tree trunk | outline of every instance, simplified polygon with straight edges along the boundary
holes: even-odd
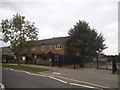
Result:
[[[18,55],[18,66],[20,66],[20,55]]]
[[[99,59],[97,55],[97,70],[99,68],[98,61]]]

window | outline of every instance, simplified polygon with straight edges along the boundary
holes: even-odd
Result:
[[[45,45],[41,45],[41,50],[45,50]]]
[[[35,50],[35,48],[30,49],[33,50]]]
[[[39,49],[44,50],[45,50],[45,43],[42,43],[40,46],[42,47]]]
[[[62,49],[61,45],[55,45],[55,49]]]
[[[52,46],[50,46],[50,50],[52,50]]]

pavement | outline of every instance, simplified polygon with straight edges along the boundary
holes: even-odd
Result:
[[[104,69],[88,68],[79,68],[75,69],[66,67],[53,67],[49,66],[33,65],[23,64],[21,65],[36,67],[51,69],[49,71],[41,72],[38,73],[40,74],[53,76],[55,77],[63,80],[69,82],[73,83],[82,84],[90,86],[92,86],[100,88],[111,88],[113,89],[118,88],[118,75],[116,74],[112,74],[112,72],[113,71]]]

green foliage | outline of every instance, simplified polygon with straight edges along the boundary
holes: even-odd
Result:
[[[41,58],[43,60],[47,60],[48,58],[48,57],[45,53],[41,53],[39,56],[39,58]]]
[[[68,33],[70,36],[69,44],[69,48],[76,53],[79,53],[81,55],[91,55],[89,56],[93,55],[92,56],[96,55],[97,50],[98,52],[102,52],[105,48],[107,48],[105,44],[103,43],[105,40],[103,36],[101,35],[103,34],[98,34],[93,27],[93,29],[91,29],[88,23],[84,21],[80,21],[76,23],[76,26],[75,24],[73,29],[72,27],[71,29]]]
[[[26,54],[26,56],[25,54],[26,60],[33,60],[34,57],[30,54]]]
[[[3,38],[1,40],[5,42],[10,42],[10,47],[14,53],[14,54],[18,54],[19,55],[25,48],[26,50],[26,47],[30,46],[30,42],[38,39],[37,37],[38,33],[38,29],[33,25],[35,24],[25,20],[25,17],[18,14],[12,16],[14,17],[10,20],[7,19],[3,20],[2,20],[0,32],[1,31],[3,35]]]
[[[46,54],[45,53],[42,57],[41,55],[42,60],[47,60],[48,58]]]
[[[11,55],[6,54],[2,54],[2,60],[6,59],[4,60],[11,60],[15,58]]]

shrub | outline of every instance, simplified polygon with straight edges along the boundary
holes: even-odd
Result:
[[[10,60],[14,59],[15,58],[11,55],[5,54],[2,55],[2,61],[3,59]]]
[[[27,60],[33,60],[33,56],[31,54],[27,54],[25,55],[26,59]]]
[[[47,60],[47,55],[45,54],[41,57],[42,59],[43,60]]]

